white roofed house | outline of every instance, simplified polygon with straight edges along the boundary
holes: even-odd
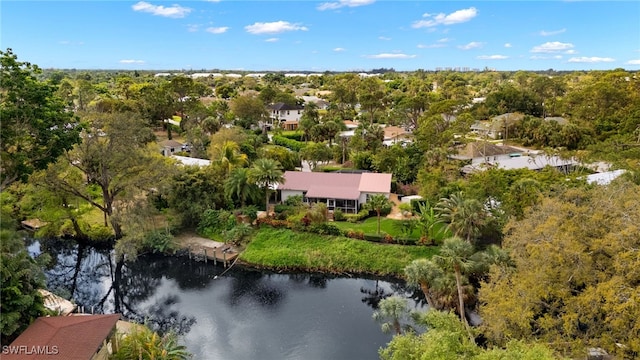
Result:
[[[296,130],[298,126],[299,122],[304,111],[304,107],[300,105],[291,105],[281,102],[269,105],[270,117],[272,121],[272,126],[278,126],[286,130]]]
[[[389,198],[391,187],[392,174],[384,173],[329,173],[285,171],[284,176],[284,182],[278,185],[277,189],[280,193],[280,199],[284,202],[288,197],[301,195],[304,202],[321,202],[326,204],[329,211],[339,209],[346,213],[357,213],[361,206],[368,201],[369,197],[376,194],[382,194]]]

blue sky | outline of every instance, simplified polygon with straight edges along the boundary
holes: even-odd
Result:
[[[0,3],[1,21],[0,42],[2,49],[12,48],[20,60],[32,62],[44,68],[177,70],[319,71],[345,71],[368,70],[382,67],[405,71],[451,67],[506,70],[579,70],[623,68],[640,71],[640,1],[385,1],[363,0],[309,1],[156,1],[20,1],[4,0]]]

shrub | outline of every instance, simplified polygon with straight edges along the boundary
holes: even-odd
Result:
[[[303,139],[304,133],[301,131],[284,131],[279,135],[288,139],[289,139],[301,142]]]
[[[234,215],[230,212],[226,210],[215,210],[209,209],[204,212],[202,216],[201,220],[197,228],[198,232],[206,236],[210,236],[227,231],[234,227],[236,224],[236,219]]]
[[[289,139],[283,136],[278,135],[274,135],[272,139],[274,144],[277,145],[283,146],[290,149],[294,151],[299,151],[305,147],[307,143],[300,142],[295,140]]]
[[[368,241],[381,243],[384,241],[384,237],[383,235],[373,234],[364,234],[363,239]]]
[[[248,216],[252,223],[253,222],[257,219],[257,214],[259,210],[258,207],[254,205],[249,205],[251,206],[245,206],[245,207],[241,209],[241,214],[244,215]]]
[[[336,226],[332,224],[328,223],[317,223],[319,224],[314,224],[309,227],[308,230],[310,232],[316,233],[320,235],[331,235],[338,236],[342,235],[342,233],[340,229]]]
[[[336,221],[345,221],[346,219],[345,215],[342,210],[338,209],[335,209],[333,212],[333,220]]]
[[[355,239],[364,240],[364,232],[360,230],[354,230],[348,229],[343,235],[347,237]]]
[[[163,230],[156,230],[146,234],[143,240],[143,244],[144,248],[154,253],[170,253],[175,251],[177,247],[176,246],[173,235],[169,231]]]
[[[242,224],[238,224],[231,229],[227,231],[223,234],[226,240],[236,245],[240,245],[247,236],[251,233],[252,229],[250,225],[245,223],[240,223]]]
[[[303,198],[302,195],[294,195],[296,196],[291,196],[286,199],[284,203],[285,203],[285,205],[293,207],[297,207],[302,206],[303,202]]]
[[[285,213],[289,213],[293,211],[294,209],[294,207],[290,205],[286,204],[278,204],[274,206],[274,211],[276,214]]]

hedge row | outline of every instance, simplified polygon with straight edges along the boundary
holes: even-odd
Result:
[[[272,140],[275,145],[283,146],[290,149],[291,150],[295,151],[299,151],[305,147],[306,145],[305,143],[290,139],[283,136],[278,135],[274,135]]]

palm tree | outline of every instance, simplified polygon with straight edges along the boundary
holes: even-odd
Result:
[[[183,360],[191,358],[191,354],[189,353],[184,345],[179,344],[177,334],[170,332],[162,336],[157,333],[152,331],[146,326],[141,325],[133,328],[132,332],[126,336],[119,334],[121,338],[119,341],[120,345],[118,351],[113,356],[114,359],[141,359],[150,360],[154,359]]]
[[[224,185],[225,195],[230,199],[239,201],[240,207],[244,207],[247,199],[255,199],[258,191],[258,189],[255,184],[250,182],[250,169],[246,168],[236,168],[231,171]]]
[[[463,282],[463,275],[471,270],[476,265],[471,256],[476,252],[472,244],[457,237],[452,237],[444,240],[443,244],[438,255],[433,256],[433,261],[437,264],[444,270],[449,270],[454,272],[458,296],[458,310],[461,320],[469,330],[469,325],[466,319],[465,314]]]
[[[219,146],[214,146],[212,157],[221,164],[227,171],[228,174],[234,167],[246,165],[248,162],[247,155],[241,152],[239,146],[236,142],[232,141],[225,141]]]
[[[421,203],[419,204],[418,221],[418,226],[420,229],[421,236],[425,236],[433,243],[436,232],[436,225],[442,223],[442,220],[433,207],[428,203],[423,204]]]
[[[435,208],[442,220],[448,224],[447,228],[452,232],[454,236],[465,238],[469,243],[480,235],[480,231],[486,220],[486,212],[481,202],[473,198],[466,198],[462,191],[450,195],[449,198],[444,198],[439,201]]]
[[[268,207],[270,191],[272,186],[279,183],[283,183],[284,179],[282,169],[280,162],[276,160],[265,158],[260,158],[255,161],[250,172],[250,178],[253,183],[264,189],[266,198],[265,199],[265,210],[268,211]]]
[[[371,195],[365,205],[366,208],[376,211],[377,217],[377,234],[380,234],[381,213],[384,208],[393,206],[388,198],[382,194]]]
[[[382,332],[389,333],[393,329],[397,335],[402,334],[402,326],[400,321],[409,316],[409,312],[406,299],[394,295],[380,301],[378,310],[373,313],[373,318],[377,321],[382,322]]]
[[[418,259],[413,261],[403,269],[406,276],[407,284],[414,286],[419,286],[424,294],[430,309],[437,309],[436,305],[430,290],[431,285],[435,280],[443,275],[443,271],[438,265],[427,259]]]

